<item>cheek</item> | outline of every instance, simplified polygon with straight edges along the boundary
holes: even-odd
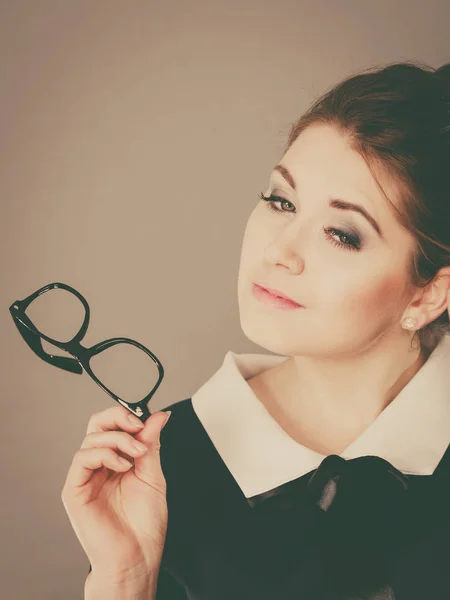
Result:
[[[258,260],[260,257],[257,250],[261,251],[263,241],[262,228],[258,223],[257,213],[256,215],[254,210],[248,219],[243,237],[241,251],[241,263],[247,264],[250,260]]]
[[[358,315],[362,318],[370,319],[377,315],[382,315],[391,314],[397,311],[401,306],[404,293],[404,279],[399,275],[377,279],[375,276],[368,281],[361,282],[357,285],[348,290],[344,297],[345,306],[346,310],[353,314]]]

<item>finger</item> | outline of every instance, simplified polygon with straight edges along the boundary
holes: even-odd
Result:
[[[136,456],[147,451],[147,446],[137,440],[130,434],[122,431],[109,431],[105,432],[93,433],[87,435],[84,439],[80,449],[93,448],[100,448],[98,447],[110,448],[114,450],[119,450],[129,455]]]
[[[122,429],[129,432],[134,432],[143,429],[144,424],[134,415],[127,409],[121,405],[117,405],[100,412],[94,413],[89,420],[86,432],[88,434],[103,431],[109,431],[118,429]],[[155,415],[151,415],[147,421],[151,419]]]
[[[140,441],[147,445],[152,444],[156,441],[159,441],[159,436],[161,431],[167,422],[170,416],[171,411],[160,411],[153,414],[146,422],[144,426],[141,430],[136,433],[135,438]]]
[[[87,448],[78,450],[74,455],[71,465],[69,469],[63,491],[64,496],[67,490],[71,490],[72,494],[74,489],[84,486],[91,478],[94,471],[104,466],[105,467],[114,471],[124,472],[132,466],[128,460],[128,466],[111,448]]]
[[[154,482],[155,478],[163,482],[165,481],[161,465],[160,452],[160,432],[167,422],[170,416],[171,411],[154,413],[155,420],[148,419],[143,430],[136,435],[136,440],[143,442],[147,447],[148,451],[140,456],[135,456],[134,461],[134,471],[136,476],[146,483],[150,485]]]

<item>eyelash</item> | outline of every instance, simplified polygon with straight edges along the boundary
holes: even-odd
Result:
[[[352,251],[359,251],[361,246],[361,241],[358,236],[354,236],[332,227],[328,228],[322,227],[323,230],[328,240],[334,245],[340,249]],[[291,204],[288,200],[272,194],[268,198],[261,192],[258,197],[265,202],[268,209],[277,214],[284,214],[291,211],[286,211],[275,208],[274,204],[283,202]],[[349,243],[338,242],[332,237],[331,233],[349,239]]]

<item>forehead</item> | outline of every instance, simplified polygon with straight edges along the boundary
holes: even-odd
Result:
[[[310,126],[302,132],[287,151],[281,161],[292,173],[299,187],[312,181],[318,183],[323,182],[339,184],[356,190],[360,189],[364,193],[376,192],[378,187],[363,157],[350,147],[348,140],[337,128],[326,124],[316,124]]]
[[[313,196],[322,192],[361,204],[369,211],[385,230],[397,231],[402,228],[396,219],[394,210],[384,195],[364,158],[350,147],[348,139],[335,127],[325,124],[313,124],[303,131],[283,156],[280,163],[288,169],[296,183],[296,189],[299,196],[309,193]],[[389,199],[395,206],[399,207],[399,191],[394,181],[378,168],[375,174]],[[287,182],[279,172],[275,171],[271,172],[271,180]]]

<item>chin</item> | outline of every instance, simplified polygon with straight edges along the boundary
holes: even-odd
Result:
[[[278,355],[290,356],[292,348],[289,343],[289,336],[287,336],[278,328],[274,330],[271,330],[267,323],[258,322],[254,319],[246,319],[241,316],[240,323],[242,331],[248,340],[268,351]],[[292,330],[290,334],[292,337]]]

